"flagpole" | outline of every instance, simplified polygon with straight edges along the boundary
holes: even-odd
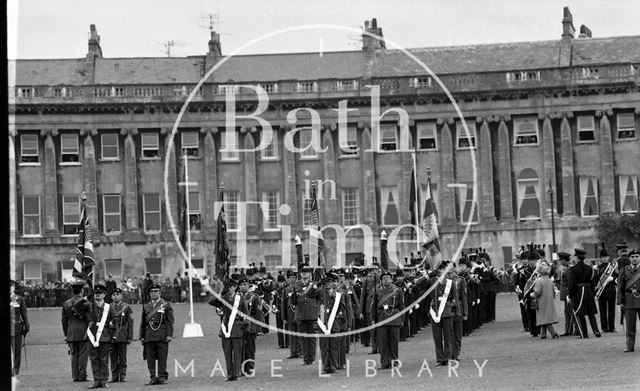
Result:
[[[190,212],[189,203],[189,190],[188,167],[188,158],[186,154],[183,156],[185,168],[185,172],[186,214],[186,220],[187,252],[187,259],[189,267],[189,290],[190,312],[190,318],[192,325],[194,322],[193,299],[193,286],[192,282],[193,274],[193,269],[191,259],[191,244],[190,231],[189,210]]]
[[[412,151],[413,169],[414,177],[413,179],[415,184],[414,189],[415,194],[414,195],[416,202],[415,213],[415,220],[417,227],[420,227],[420,200],[418,196],[419,194],[419,184],[417,180],[417,168],[416,153]],[[419,229],[416,229],[416,256],[419,257],[420,252],[419,233]]]

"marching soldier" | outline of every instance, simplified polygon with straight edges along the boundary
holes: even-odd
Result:
[[[112,322],[113,318],[112,312],[109,304],[105,302],[105,297],[107,290],[106,286],[101,284],[96,284],[94,290],[94,299],[89,313],[87,335],[90,344],[89,351],[94,383],[89,389],[102,388],[107,388],[106,383],[109,377],[109,353],[111,338],[111,332],[114,327]]]
[[[159,283],[154,283],[149,286],[149,292],[150,301],[143,306],[139,337],[142,345],[144,346],[143,353],[143,357],[147,362],[148,369],[150,374],[150,381],[147,385],[166,384],[168,377],[168,373],[166,369],[169,343],[173,337],[174,318],[171,304],[160,298],[161,287]]]
[[[71,284],[73,296],[63,304],[61,321],[66,343],[68,344],[71,357],[71,366],[72,378],[74,382],[82,382],[87,381],[87,372],[86,372],[89,355],[89,347],[87,339],[87,330],[88,326],[87,313],[90,309],[90,305],[82,295],[84,282],[80,281]]]
[[[640,253],[636,248],[628,253],[629,260],[630,264],[621,271],[619,279],[619,286],[617,298],[617,304],[621,306],[621,311],[624,311],[626,325],[626,348],[624,353],[633,352],[635,347],[636,321],[640,316]]]
[[[468,314],[467,291],[467,285],[465,280],[459,273],[451,273],[454,278],[457,297],[455,298],[457,305],[453,322],[453,342],[451,359],[459,361],[463,332],[463,324],[467,319]]]
[[[618,272],[614,270],[604,283],[604,287],[598,299],[598,307],[600,312],[601,328],[603,332],[615,332],[615,316],[616,284],[615,279],[619,276]],[[600,252],[600,257],[602,262],[598,267],[598,272],[596,277],[596,281],[599,281],[604,274],[611,261],[608,256],[607,250],[603,248]]]
[[[296,275],[293,271],[287,271],[287,277],[288,281],[283,290],[283,295],[281,305],[281,311],[283,318],[283,324],[288,331],[297,332],[298,330],[297,323],[295,319],[296,311],[296,306],[292,299],[292,296],[295,291]],[[297,358],[301,357],[302,351],[300,341],[296,335],[290,334],[287,336],[289,343],[290,355],[286,358],[289,359]]]
[[[301,281],[296,284],[295,289],[291,297],[291,301],[296,307],[295,321],[297,322],[298,332],[310,335],[314,333],[314,324],[317,320],[318,310],[318,306],[317,299],[308,297],[308,293],[309,289],[312,285],[311,277],[312,269],[307,267],[300,269]],[[316,353],[316,337],[302,337],[301,341],[303,358],[303,365],[312,365],[315,359]]]
[[[569,283],[569,299],[578,323],[578,328],[581,334],[581,338],[588,338],[586,323],[584,316],[588,316],[594,334],[597,338],[601,337],[595,317],[597,310],[594,297],[594,275],[595,271],[589,266],[584,263],[586,252],[581,249],[575,249],[574,255],[577,259],[577,263],[570,268]]]
[[[250,291],[249,286],[249,282],[247,278],[242,278],[239,282],[239,288],[240,292],[243,297],[246,304],[246,315],[248,315],[250,322],[244,330],[244,344],[243,367],[242,373],[247,376],[251,376],[253,374],[255,363],[256,339],[258,334],[262,328],[259,324],[253,322],[251,319],[261,322],[265,321],[262,311],[262,303],[260,297],[254,292]]]
[[[248,326],[248,322],[243,316],[247,311],[246,304],[243,296],[237,291],[237,282],[231,278],[228,283],[227,291],[222,293],[221,299],[214,297],[209,300],[209,304],[218,308],[219,313],[221,313],[219,338],[220,336],[227,370],[227,381],[235,381],[242,373],[243,347],[244,328]]]
[[[127,347],[133,341],[134,321],[133,312],[130,305],[122,301],[122,288],[115,288],[112,294],[112,308],[114,328],[111,346],[110,358],[112,377],[111,382],[126,382],[127,358]]]
[[[23,338],[26,337],[30,327],[28,321],[26,304],[24,298],[15,293],[15,289],[16,281],[10,280],[10,304],[11,310],[10,314],[11,320],[11,326],[10,335],[12,355],[12,376],[17,376],[19,373],[21,362],[21,354],[23,342]]]
[[[376,318],[376,322],[383,322],[399,313],[405,308],[403,291],[394,285],[392,276],[390,272],[386,271],[380,274],[381,282],[381,287],[375,292],[374,305],[373,310],[377,311]],[[403,324],[403,315],[396,318],[376,328],[377,343],[380,353],[380,365],[379,369],[388,369],[398,364],[399,350],[400,328]]]

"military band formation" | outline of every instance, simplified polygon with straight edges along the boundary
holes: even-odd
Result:
[[[429,270],[419,258],[413,258],[393,273],[375,262],[369,267],[354,265],[348,269],[333,269],[317,278],[317,269],[302,264],[296,271],[280,271],[275,279],[255,267],[232,274],[226,286],[209,301],[220,317],[220,336],[229,382],[253,375],[258,337],[269,332],[269,314],[274,314],[277,329],[295,332],[290,334],[277,331],[278,347],[289,351],[288,360],[300,359],[302,365],[311,366],[316,360],[316,346],[319,345],[322,372],[328,374],[345,369],[348,354],[359,344],[380,357],[378,370],[391,369],[400,361],[399,343],[414,337],[426,326],[431,326],[437,365],[448,365],[450,360],[460,360],[462,337],[471,334],[485,323],[495,321],[495,304],[498,279],[488,254],[480,248],[459,258],[457,265],[449,261],[442,261],[436,270]],[[575,335],[579,338],[589,338],[588,325],[596,338],[601,336],[595,316],[600,311],[600,326],[603,332],[616,332],[616,303],[621,309],[620,323],[626,324],[626,352],[634,352],[636,321],[640,316],[640,252],[619,244],[613,258],[603,248],[600,253],[601,263],[596,266],[585,265],[585,250],[575,249],[573,254],[559,252],[557,262],[547,263],[543,246],[523,246],[512,266],[520,305],[523,327],[533,337],[543,338]],[[131,306],[122,301],[122,290],[114,289],[110,303],[105,302],[106,287],[98,284],[87,292],[84,281],[72,284],[73,296],[62,306],[62,327],[71,360],[71,377],[74,382],[88,381],[87,362],[91,362],[93,382],[90,388],[106,388],[108,383],[127,381],[127,347],[134,339],[134,314]],[[143,305],[138,333],[149,372],[149,385],[165,384],[168,378],[167,359],[174,330],[174,318],[171,304],[160,297],[160,284],[154,284],[148,287],[149,302]],[[30,330],[24,299],[14,292],[12,283],[11,299],[13,364],[13,375],[19,375],[23,339]],[[553,299],[558,295],[564,304],[565,329],[561,335],[552,326],[558,322]],[[205,278],[203,287],[213,293]]]

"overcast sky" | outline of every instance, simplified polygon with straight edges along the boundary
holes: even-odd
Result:
[[[640,2],[636,0],[497,0],[491,1],[469,0],[260,0],[47,0],[9,0],[8,41],[8,58],[80,58],[86,55],[89,24],[96,24],[104,57],[166,57],[165,42],[173,40],[172,56],[204,55],[207,51],[209,14],[216,14],[219,20],[215,28],[221,35],[223,54],[228,54],[250,41],[280,29],[302,25],[327,24],[358,28],[363,25],[364,20],[376,17],[385,37],[405,48],[507,42],[552,40],[560,38],[563,6],[570,6],[576,30],[584,23],[591,29],[594,37],[640,35]],[[256,43],[245,49],[242,53],[267,53],[354,50],[361,49],[358,31],[319,29],[280,34]]]

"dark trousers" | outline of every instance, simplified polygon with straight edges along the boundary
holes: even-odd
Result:
[[[493,292],[489,292],[488,296],[487,297],[488,303],[487,307],[488,306],[487,310],[488,312],[487,316],[487,320],[492,322],[495,321],[495,311],[496,297],[496,293],[495,291]]]
[[[71,356],[71,363],[72,379],[75,381],[82,380],[86,380],[87,376],[87,366],[89,355],[89,341],[80,341],[78,342],[72,342],[68,343],[69,348],[69,352]]]
[[[107,383],[109,376],[109,352],[110,344],[106,343],[100,343],[97,348],[90,344],[89,356],[91,361],[91,365],[93,376],[94,384],[99,383]]]
[[[342,336],[344,337],[339,337],[337,338],[339,343],[339,351],[337,363],[338,368],[343,368],[346,364],[346,356],[347,352],[350,342],[350,336]],[[341,332],[347,331],[345,330],[341,330]]]
[[[243,370],[244,374],[249,375],[253,373],[255,361],[256,344],[256,340],[257,334],[253,333],[249,333],[244,335],[244,342],[243,365]]]
[[[268,325],[270,324],[270,314],[266,314],[264,317],[264,323]],[[267,327],[262,327],[262,333],[264,334],[268,334],[269,332],[269,328]]]
[[[626,309],[624,310],[626,326],[626,342],[628,350],[634,350],[635,345],[636,327],[636,321],[640,316],[640,308],[633,309]]]
[[[233,338],[226,338],[222,337],[221,339],[222,347],[224,354],[228,378],[237,378],[241,373],[241,369],[243,357],[243,337]]]
[[[601,297],[598,299],[601,325],[602,331],[615,331],[615,297],[605,298]]]
[[[110,359],[112,378],[113,381],[120,381],[126,378],[127,360],[127,342],[117,342],[111,344]]]
[[[320,348],[321,358],[323,367],[323,371],[331,373],[335,371],[337,367],[338,363],[339,347],[339,340],[336,336],[331,338],[320,338],[319,344]]]
[[[448,317],[446,318],[442,318],[439,323],[432,322],[432,331],[436,352],[437,362],[442,362],[447,363],[451,355],[451,351],[453,332],[453,317]]]
[[[534,309],[529,309],[531,308],[527,309],[527,317],[529,321],[529,330],[532,336],[538,336],[540,331],[538,326],[536,326],[536,310]]]
[[[453,326],[452,324],[453,332],[453,336],[451,358],[458,361],[461,349],[462,338],[463,332],[463,318],[456,315],[453,319]]]
[[[573,312],[572,310],[571,303],[563,300],[564,306],[565,329],[565,334],[567,334],[571,335],[574,333],[575,323]]]
[[[290,351],[290,356],[301,356],[302,352],[301,343],[300,339],[295,335],[288,335],[288,343]],[[287,330],[295,332],[298,332],[298,324],[295,322],[287,322]]]
[[[168,373],[166,368],[168,353],[168,342],[154,341],[154,342],[145,342],[147,362],[149,372],[152,379],[157,378],[165,382],[168,378]],[[157,373],[156,370],[156,362],[157,364]]]
[[[375,332],[370,333],[370,338],[371,352],[376,354],[379,350],[377,335],[377,331],[373,331]],[[374,320],[372,315],[370,313],[367,319],[368,319],[368,325],[371,325],[375,323],[375,320]]]
[[[18,375],[19,373],[21,362],[21,358],[22,344],[23,336],[21,333],[17,333],[17,335],[10,337],[11,347],[13,355],[13,362],[12,375]]]
[[[578,315],[577,318],[580,325],[579,331],[581,331],[582,335],[580,335],[584,338],[588,338],[588,333],[586,321],[584,315]],[[593,332],[594,334],[599,333],[598,327],[596,319],[595,314],[591,314],[587,316]]]
[[[280,331],[278,331],[277,334],[278,347],[280,348],[284,348],[288,347],[288,342],[286,336]],[[283,320],[280,312],[279,312],[275,315],[276,321],[276,326],[278,330],[282,330],[283,328]]]
[[[309,364],[314,362],[316,353],[316,337],[301,337],[302,353],[304,362]],[[303,320],[298,322],[298,332],[306,334],[313,334],[314,332],[313,326],[314,320]]]
[[[381,367],[386,367],[390,366],[393,360],[398,360],[399,352],[398,344],[399,346],[400,327],[396,326],[381,326],[376,329],[377,341],[378,346],[381,358],[380,361]]]

